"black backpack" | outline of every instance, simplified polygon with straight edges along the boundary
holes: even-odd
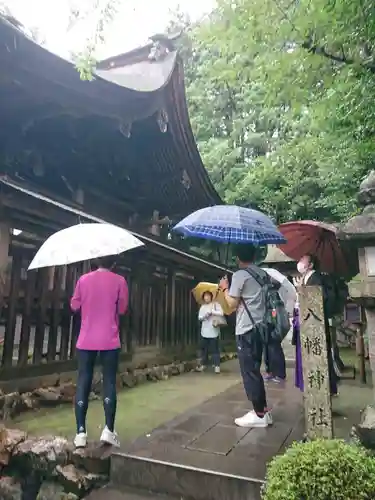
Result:
[[[271,277],[266,271],[256,266],[251,266],[245,270],[261,285],[264,294],[265,302],[265,308],[264,323],[267,335],[266,341],[273,340],[281,342],[290,330],[290,324],[289,317],[284,304],[279,294],[280,282]],[[243,304],[252,322],[254,323],[252,316],[244,300],[243,299]]]
[[[341,278],[336,276],[322,273],[321,275],[322,279],[323,302],[324,302],[325,313],[328,318],[332,318],[337,315],[342,314],[347,300],[349,295],[348,287],[345,281]]]

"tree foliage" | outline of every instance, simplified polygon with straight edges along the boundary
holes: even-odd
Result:
[[[72,54],[72,58],[80,74],[82,80],[87,80],[91,81],[94,77],[94,71],[96,63],[96,52],[99,46],[105,42],[105,36],[106,30],[113,20],[117,12],[120,5],[120,0],[87,0],[83,2],[81,0],[74,2],[71,6],[71,13],[69,23],[69,29],[76,27],[81,22],[90,19],[92,27],[91,31],[91,35],[87,38],[85,46],[79,51]]]
[[[181,52],[185,61],[187,93],[192,124],[201,154],[213,182],[225,201],[259,208],[273,216],[278,222],[295,219],[312,218],[334,222],[344,220],[357,210],[355,197],[359,182],[373,165],[375,150],[375,109],[373,105],[375,94],[375,9],[371,0],[218,0],[218,6],[210,16],[195,25],[179,11],[169,27],[173,31],[184,27],[185,34],[181,41]],[[96,49],[104,40],[106,29],[116,13],[121,0],[72,0],[71,26],[90,18],[92,33],[82,51],[74,56],[82,79],[92,79]]]
[[[222,0],[211,16],[195,27],[188,23],[187,36],[183,41],[187,89],[192,124],[204,162],[216,187],[226,201],[261,208],[279,221],[312,218],[329,221],[341,221],[356,211],[355,197],[359,182],[372,166],[375,151],[374,134],[374,109],[371,104],[375,96],[375,10],[371,0],[314,0]]]

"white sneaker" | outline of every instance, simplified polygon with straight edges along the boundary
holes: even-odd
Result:
[[[205,367],[206,368],[204,365],[199,365],[201,366],[197,366],[196,369],[197,372],[201,372],[205,371]]]
[[[273,418],[272,413],[273,412],[269,411],[265,414],[265,418],[266,417],[268,421],[268,425],[271,426],[273,425]]]
[[[235,424],[240,427],[251,428],[264,428],[268,427],[269,423],[269,417],[267,417],[267,414],[262,417],[259,417],[254,411],[250,411],[242,417],[238,418],[235,419]]]
[[[87,446],[87,433],[82,432],[77,434],[76,435],[73,442],[74,442],[74,446],[77,448],[83,448]]]
[[[117,434],[115,431],[113,432],[110,431],[107,426],[103,429],[100,439],[100,441],[111,445],[115,447],[120,447],[120,442]]]
[[[219,366],[215,366],[214,371],[216,374],[220,374],[221,371]]]

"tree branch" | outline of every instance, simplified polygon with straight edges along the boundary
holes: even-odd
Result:
[[[375,64],[367,64],[345,56],[343,47],[341,47],[342,55],[333,54],[327,51],[325,47],[313,43],[312,37],[308,37],[310,38],[306,40],[301,44],[300,44],[302,48],[313,54],[322,56],[333,61],[347,65],[351,65],[358,64],[362,68],[374,74],[375,74]],[[292,31],[296,32],[299,36],[303,36],[298,28],[290,18],[287,11],[294,2],[293,0],[286,10],[279,4],[278,0],[273,0],[275,5],[282,15],[283,19],[285,19],[291,25]]]
[[[375,74],[375,65],[371,64],[366,64],[362,62],[356,61],[355,59],[346,57],[342,48],[342,55],[337,55],[329,52],[323,47],[313,43],[311,39],[307,40],[301,44],[301,47],[306,50],[310,53],[316,55],[320,55],[330,60],[343,64],[348,65],[352,65],[357,64],[364,69],[374,74]]]

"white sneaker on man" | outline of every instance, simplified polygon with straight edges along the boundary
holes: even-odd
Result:
[[[115,447],[120,447],[120,442],[117,434],[115,431],[111,432],[108,428],[106,425],[102,432],[100,439],[100,441],[104,443],[109,444]]]
[[[214,371],[216,374],[220,374],[221,370],[220,371],[220,366],[216,366],[214,367]]]
[[[87,446],[87,434],[88,433],[83,432],[76,434],[76,435],[73,442],[74,442],[74,446],[77,448],[83,448]]]
[[[249,428],[264,428],[268,427],[269,423],[269,418],[266,413],[263,417],[259,417],[253,409],[242,417],[235,419],[235,424],[240,427]]]
[[[270,426],[274,425],[273,424],[273,418],[272,413],[269,409],[265,415],[265,417],[267,417],[269,427]]]

